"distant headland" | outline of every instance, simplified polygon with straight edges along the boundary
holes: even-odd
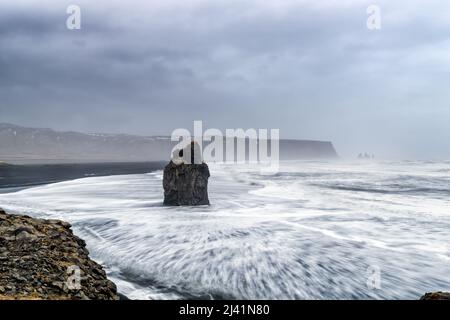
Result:
[[[131,162],[154,161],[167,161],[170,157],[172,148],[177,144],[167,136],[142,136],[123,134],[82,133],[70,131],[66,132],[61,132],[48,129],[23,127],[11,124],[0,123],[0,161],[16,164],[31,163],[63,163],[86,162]],[[280,139],[280,160],[323,159],[331,159],[339,157],[331,141],[325,141]]]

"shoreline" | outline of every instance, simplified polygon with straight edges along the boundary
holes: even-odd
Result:
[[[77,179],[90,177],[111,176],[115,175],[142,174],[164,169],[165,162],[122,162],[118,163],[112,162],[105,163],[81,163],[59,164],[40,164],[16,165],[8,164],[0,166],[0,193],[7,193],[3,190],[11,190],[12,192],[27,188]]]

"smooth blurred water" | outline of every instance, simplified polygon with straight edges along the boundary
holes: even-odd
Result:
[[[294,299],[417,299],[426,291],[450,290],[450,162],[284,162],[278,174],[261,175],[257,167],[248,165],[211,165],[210,193],[211,207],[162,207],[162,172],[134,175],[86,178],[43,186],[0,195],[0,206],[9,211],[45,218],[57,218],[72,222],[75,233],[86,240],[92,257],[106,266],[109,277],[117,284],[121,292],[131,298],[149,299],[198,298]],[[380,271],[380,288],[372,288],[373,270]]]

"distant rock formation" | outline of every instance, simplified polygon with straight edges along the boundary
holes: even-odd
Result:
[[[171,160],[164,170],[163,182],[164,194],[164,205],[173,206],[183,206],[206,205],[210,204],[208,197],[208,179],[210,175],[209,169],[206,163],[202,162],[198,144],[193,143],[182,150],[176,150],[173,155]]]
[[[442,292],[429,292],[431,293],[427,293],[420,298],[420,300],[450,300],[450,293]]]
[[[371,155],[366,152],[367,153],[359,153],[358,158],[359,159],[375,159],[375,155],[373,154],[371,154]]]
[[[0,300],[11,299],[37,300],[46,299],[57,300],[80,299],[107,300],[117,300],[118,298],[115,284],[108,280],[102,267],[90,259],[84,241],[74,235],[70,229],[70,224],[59,220],[48,220],[36,219],[26,216],[7,214],[0,208]],[[79,272],[79,282],[72,282],[70,277]]]

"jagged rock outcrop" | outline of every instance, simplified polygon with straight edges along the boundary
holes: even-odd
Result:
[[[210,175],[209,169],[206,163],[198,164],[184,164],[186,163],[176,164],[172,160],[164,169],[163,185],[164,189],[164,205],[174,206],[191,205],[209,205],[208,192],[208,179]]]
[[[208,192],[208,180],[210,173],[207,164],[203,162],[200,146],[197,142],[193,141],[180,150],[174,150],[171,160],[164,170],[163,184],[164,192],[164,205],[175,206],[180,206],[185,205],[189,206],[200,205],[209,205]]]
[[[420,300],[450,300],[450,293],[444,292],[429,292],[431,293],[427,293],[420,298]]]
[[[187,205],[209,205],[208,192],[207,187],[208,183],[208,179],[210,175],[208,166],[202,159],[200,146],[197,142],[193,141],[181,150],[174,150],[171,160],[164,170],[163,184],[164,192],[164,205],[176,206]]]
[[[108,280],[102,266],[91,260],[88,255],[89,253],[85,246],[85,242],[72,233],[70,224],[62,221],[37,219],[26,216],[8,214],[0,209],[0,299],[55,299],[59,300],[76,299],[117,300],[118,296],[115,284]]]

